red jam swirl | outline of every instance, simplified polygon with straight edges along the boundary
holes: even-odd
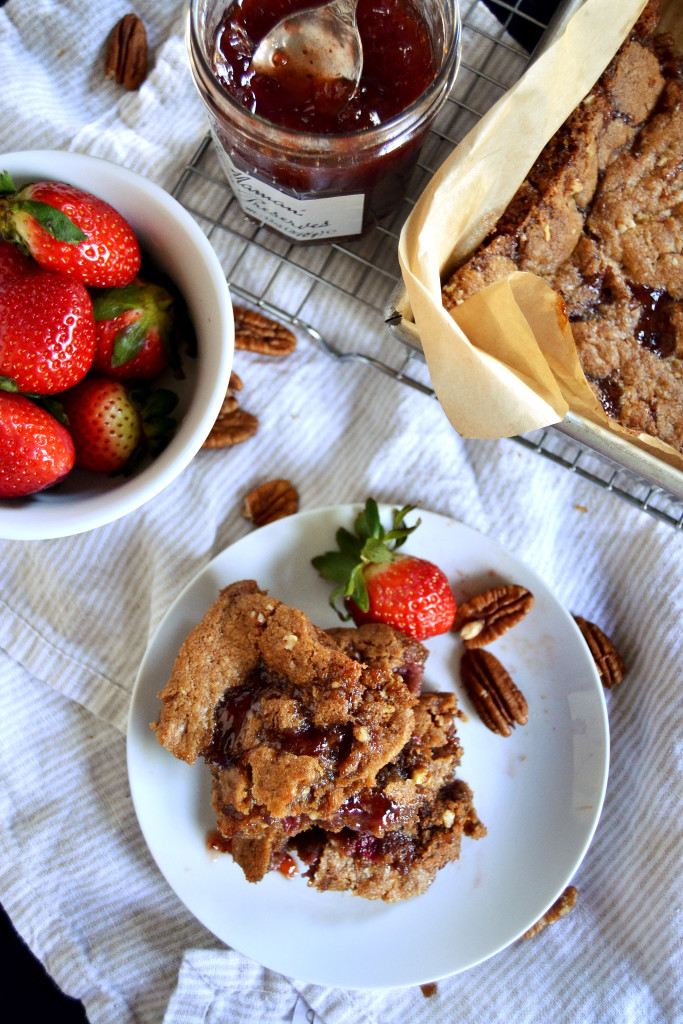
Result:
[[[235,99],[253,113],[284,129],[317,134],[340,134],[372,128],[387,121],[411,105],[427,88],[438,70],[426,21],[410,0],[360,0],[357,10],[357,21],[363,48],[363,71],[358,89],[352,98],[340,111],[325,109],[316,99],[330,84],[311,80],[309,91],[295,93],[266,75],[253,73],[251,58],[258,43],[274,25],[287,15],[314,4],[309,0],[235,0],[226,10],[216,30],[213,69],[220,83]]]

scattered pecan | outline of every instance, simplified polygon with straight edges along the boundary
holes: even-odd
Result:
[[[453,628],[461,637],[466,647],[475,648],[485,646],[499,637],[523,618],[533,605],[534,599],[530,591],[523,586],[511,584],[503,584],[476,595],[458,607]]]
[[[490,652],[480,649],[469,649],[464,652],[461,662],[461,678],[467,692],[483,723],[492,731],[506,737],[510,736],[515,724],[526,725],[528,718],[528,708],[526,700],[500,661]]]
[[[233,370],[231,370],[228,387],[228,392],[241,391],[243,390],[243,384],[242,380],[238,374]]]
[[[221,412],[201,448],[208,449],[227,447],[246,441],[256,433],[258,428],[258,419],[247,411],[234,407],[231,411]]]
[[[289,480],[283,479],[275,479],[264,483],[247,494],[241,511],[243,516],[249,519],[258,527],[295,513],[298,509],[298,493]]]
[[[574,907],[577,901],[577,890],[573,885],[569,885],[560,896],[544,915],[533,925],[519,937],[526,939],[534,936],[547,926],[554,923],[571,911]]]
[[[430,997],[436,994],[438,989],[437,985],[434,981],[429,983],[425,983],[420,986],[422,992],[425,997]]]
[[[117,84],[122,85],[128,90],[137,90],[147,75],[147,37],[144,22],[134,14],[130,13],[121,18],[112,30],[108,38],[105,59],[105,79],[113,78]]]
[[[235,348],[265,355],[282,356],[290,353],[296,348],[296,337],[293,332],[283,325],[264,316],[258,312],[235,306],[233,310],[235,323]]]
[[[609,689],[621,682],[625,672],[624,662],[610,638],[595,624],[579,616],[573,616],[588,646],[597,667],[600,679],[604,687]]]

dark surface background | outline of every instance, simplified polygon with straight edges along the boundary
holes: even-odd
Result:
[[[87,1017],[81,1003],[64,995],[57,987],[14,929],[9,918],[0,905],[0,949],[2,953],[2,976],[4,980],[0,983],[0,999],[8,1010],[10,1002],[23,1007],[21,1018],[28,1022],[49,1022],[53,1024],[87,1024]],[[507,3],[485,0],[486,5],[512,36],[529,51],[533,50],[542,32],[541,26],[548,23],[557,5],[555,0],[511,0]],[[0,7],[9,2],[18,3],[22,0],[0,0]]]

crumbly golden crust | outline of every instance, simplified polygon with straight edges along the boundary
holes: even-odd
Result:
[[[451,309],[482,288],[516,270],[533,272],[546,279],[565,301],[584,375],[609,415],[630,431],[650,433],[683,452],[683,159],[683,78],[680,60],[673,57],[670,38],[655,35],[660,4],[651,2],[596,86],[547,145],[490,236],[442,288],[444,307]]]
[[[246,678],[262,664],[270,671],[287,674],[293,685],[301,684],[309,690],[312,697],[342,704],[346,697],[352,703],[359,698],[361,668],[337,650],[324,632],[312,624],[302,613],[283,604],[259,589],[253,580],[238,582],[222,590],[218,599],[182,644],[169,681],[159,694],[162,705],[158,721],[152,725],[159,741],[177,757],[191,763],[208,747],[213,733],[215,708],[227,692],[242,689]],[[329,688],[333,680],[342,692],[331,699]]]
[[[430,886],[441,867],[459,857],[462,837],[481,838],[486,832],[473,807],[471,789],[455,775],[463,752],[456,733],[457,702],[454,694],[429,693],[421,695],[415,711],[415,728],[410,740],[397,759],[380,772],[375,786],[357,796],[354,807],[356,813],[340,828],[331,829],[324,823],[296,837],[291,843],[309,866],[307,873],[309,884],[320,891],[346,891],[364,898],[393,902],[421,894]]]
[[[459,712],[454,694],[420,694],[427,648],[389,626],[371,623],[356,629],[319,630],[301,612],[280,603],[248,580],[227,587],[181,647],[169,682],[160,693],[161,713],[153,727],[159,740],[178,757],[191,763],[199,755],[209,763],[212,776],[212,802],[220,837],[249,881],[256,882],[278,865],[297,835],[321,836],[310,880],[319,889],[348,889],[368,898],[401,899],[425,890],[442,865],[458,856],[462,834],[477,836],[485,833],[472,807],[470,791],[455,775],[462,753],[455,725]],[[373,847],[372,868],[368,873],[368,850]]]
[[[364,665],[342,653],[327,634],[315,627],[305,615],[260,591],[253,581],[243,581],[227,588],[183,644],[168,684],[161,692],[162,710],[155,727],[158,739],[179,758],[191,762],[199,754],[214,768],[214,804],[221,833],[228,838],[236,834],[262,836],[271,822],[306,815],[331,815],[351,793],[374,782],[377,772],[401,750],[412,732],[415,697],[398,673]]]
[[[250,881],[257,881],[283,848],[288,838],[322,820],[331,828],[341,828],[345,817],[341,808],[360,790],[373,784],[378,771],[399,754],[414,729],[414,706],[427,651],[422,645],[388,626],[371,624],[355,629],[330,630],[325,636],[343,658],[349,658],[360,672],[360,684],[366,688],[350,720],[335,702],[341,688],[331,685],[331,697],[322,701],[319,696],[308,711],[301,705],[299,685],[292,694],[281,678],[273,689],[266,687],[257,701],[250,701],[250,712],[239,732],[239,744],[245,756],[225,764],[217,757],[212,765],[212,802],[220,834],[231,841],[231,853]],[[265,734],[271,742],[262,743]]]

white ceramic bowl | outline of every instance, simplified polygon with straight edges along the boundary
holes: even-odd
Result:
[[[16,186],[39,180],[60,180],[89,191],[110,203],[132,224],[142,248],[177,285],[185,300],[196,330],[198,350],[196,359],[183,358],[184,380],[167,383],[181,399],[174,414],[180,423],[173,439],[158,457],[130,479],[74,470],[59,487],[22,499],[0,500],[0,534],[1,538],[31,540],[69,536],[96,528],[120,518],[150,500],[179,475],[196,454],[216,418],[227,389],[234,350],[234,328],[232,306],[224,273],[209,241],[189,213],[165,191],[138,174],[99,158],[63,151],[29,151],[0,155],[0,170],[8,170]]]

